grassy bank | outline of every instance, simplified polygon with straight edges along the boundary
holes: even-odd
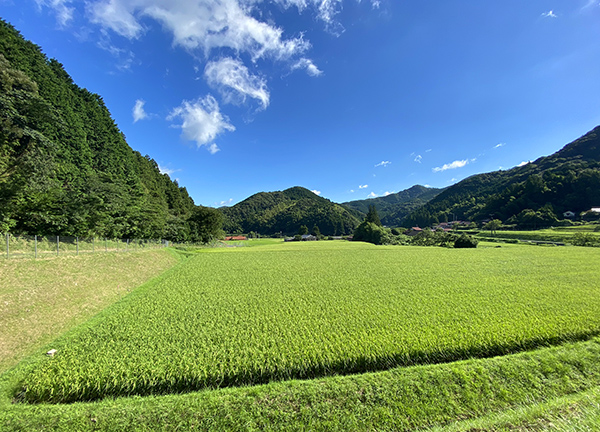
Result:
[[[100,402],[62,405],[10,405],[5,393],[0,401],[0,424],[5,431],[31,431],[40,430],[77,431],[81,430],[128,431],[221,430],[243,431],[316,430],[341,431],[356,430],[405,431],[454,425],[459,430],[498,430],[507,425],[524,425],[533,421],[543,427],[538,429],[514,428],[509,430],[544,430],[545,420],[561,416],[564,422],[571,417],[560,408],[570,399],[577,401],[600,384],[600,343],[596,340],[489,359],[471,360],[445,364],[394,369],[382,372],[324,378],[315,380],[278,382],[259,386],[223,389],[176,395],[108,399]],[[592,420],[595,413],[593,405],[586,411]]]
[[[165,249],[128,253],[103,253],[32,260],[0,260],[0,345],[0,372],[15,364],[26,355],[33,352],[65,331],[85,321],[106,307],[126,295],[140,285],[163,272],[178,261],[177,257]]]

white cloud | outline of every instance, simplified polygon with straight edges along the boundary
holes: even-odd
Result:
[[[506,145],[506,143],[499,143],[493,147],[494,149],[502,147]]]
[[[144,101],[140,99],[136,100],[135,105],[132,111],[134,122],[148,118],[148,114],[146,113],[144,109],[145,101]]]
[[[374,166],[377,167],[381,166],[385,167],[390,164],[392,163],[389,161],[383,161],[379,163]]]
[[[542,13],[541,15],[542,17],[557,18],[557,15],[552,11],[554,10],[550,10],[550,11]]]
[[[67,25],[73,18],[74,8],[69,6],[72,2],[72,0],[34,0],[40,9],[43,7],[47,7],[53,10],[57,17],[57,20],[60,26],[63,27]]]
[[[371,4],[373,9],[379,9],[381,5],[381,1],[379,0],[371,0]]]
[[[317,195],[321,195],[321,191],[316,190],[312,190],[310,191]]]
[[[427,153],[432,151],[432,149],[427,149],[425,152]]]
[[[314,77],[322,75],[323,73],[310,59],[302,58],[292,65],[292,70],[302,69],[306,69],[307,74]]]
[[[362,185],[359,185],[359,189],[363,189],[368,188],[368,185],[366,184]]]
[[[415,162],[420,163],[421,163],[422,159],[422,156],[421,155],[417,155],[414,160]]]
[[[445,164],[441,167],[436,167],[431,170],[434,172],[440,172],[445,171],[449,169],[455,169],[463,167],[469,163],[470,162],[466,159],[464,160],[457,160],[449,164]]]
[[[218,203],[219,207],[220,206],[225,206],[231,204],[233,202],[233,198],[231,198],[228,200],[222,201]],[[214,203],[216,204],[218,204],[216,203]]]
[[[523,161],[517,165],[517,167],[521,167],[526,165],[530,163],[530,161]]]
[[[208,84],[218,89],[224,98],[226,102],[235,103],[241,103],[245,102],[247,97],[255,99],[260,103],[264,110],[269,104],[269,93],[266,82],[263,78],[251,74],[246,66],[239,60],[228,57],[219,60],[208,62],[204,72]]]
[[[373,192],[372,192],[366,197],[369,198],[373,198],[379,196]]]
[[[176,172],[181,171],[178,169],[172,169],[165,167],[164,167],[159,164],[158,165],[158,166],[160,174],[166,174],[170,176],[171,175]]]
[[[178,0],[99,0],[88,5],[88,12],[91,17],[91,21],[111,30],[122,36],[131,39],[139,38],[145,31],[140,21],[149,18],[154,19],[173,35],[173,43],[191,50],[202,50],[207,56],[213,49],[228,48],[238,53],[243,52],[250,54],[253,60],[265,57],[270,57],[281,60],[304,53],[311,45],[300,36],[284,40],[282,29],[257,19],[253,16],[254,7],[258,0],[208,0],[200,1]]]
[[[387,191],[383,194],[383,196],[387,196],[392,194],[395,192],[391,192]]]
[[[352,193],[356,192],[352,189],[349,191]]]
[[[229,119],[220,112],[218,103],[211,94],[193,101],[183,101],[181,105],[173,110],[166,119],[172,121],[180,117],[183,123],[179,126],[182,130],[182,135],[186,140],[195,141],[198,147],[206,145],[212,155],[220,150],[215,143],[211,143],[216,137],[226,131],[234,131],[235,127],[229,123]]]

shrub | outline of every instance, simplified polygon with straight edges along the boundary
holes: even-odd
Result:
[[[465,234],[462,234],[454,243],[454,248],[475,248],[477,247],[478,241],[474,238]]]

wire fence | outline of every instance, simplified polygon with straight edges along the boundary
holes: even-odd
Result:
[[[62,236],[15,236],[8,233],[2,234],[4,246],[3,252],[0,256],[6,259],[21,258],[40,258],[52,256],[75,255],[102,252],[126,252],[147,249],[153,249],[167,247],[171,244],[166,240],[128,239],[89,238]]]

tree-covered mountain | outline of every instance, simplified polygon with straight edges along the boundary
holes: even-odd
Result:
[[[422,206],[443,191],[443,189],[431,188],[419,185],[415,185],[408,189],[392,194],[386,196],[362,200],[358,200],[342,203],[342,205],[359,212],[363,215],[367,213],[371,205],[375,206],[382,223],[387,226],[398,226],[403,218],[413,211]]]
[[[550,156],[540,158],[526,165],[508,170],[476,175],[470,177],[448,188],[422,207],[414,211],[401,222],[403,226],[424,226],[454,218],[472,220],[480,220],[492,217],[524,227],[537,227],[549,225],[562,218],[562,214],[567,211],[578,213],[600,205],[600,125]]]
[[[58,61],[46,57],[38,46],[24,39],[10,24],[0,20],[0,232],[10,231],[14,233],[141,238],[164,238],[174,240],[199,240],[204,229],[203,221],[210,220],[218,225],[219,212],[196,207],[185,189],[160,172],[155,161],[131,149],[112,118],[101,97],[77,86]]]
[[[294,187],[283,191],[267,192],[258,193],[231,207],[224,207],[220,209],[225,217],[224,228],[228,233],[247,232],[253,231],[265,235],[272,235],[278,233],[285,235],[295,235],[303,225],[311,229],[316,225],[323,235],[341,235],[350,234],[360,221],[347,209],[327,199],[318,196],[309,190],[301,187]]]

